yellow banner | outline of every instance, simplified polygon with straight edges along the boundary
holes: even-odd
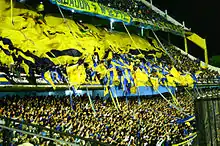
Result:
[[[129,22],[131,21],[131,17],[125,12],[120,11],[115,9],[110,8],[98,3],[89,1],[87,0],[50,0],[52,3],[57,4],[65,9],[70,9],[78,11],[91,13],[91,15],[100,15],[102,16],[111,18],[126,22],[130,23]]]
[[[201,38],[201,37],[194,33],[190,36],[186,38],[188,39],[203,49],[204,49],[205,62],[208,66],[208,53],[206,43],[206,39]]]
[[[8,80],[4,77],[0,77],[0,82],[8,82]]]
[[[196,34],[195,33],[190,36],[186,38],[188,39],[197,45],[205,50],[206,50],[206,40],[202,38]]]

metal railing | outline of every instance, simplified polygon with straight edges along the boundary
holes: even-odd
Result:
[[[28,123],[24,121],[7,118],[6,117],[0,116],[0,135],[3,137],[0,137],[0,139],[2,139],[2,143],[3,145],[11,145],[11,144],[17,145],[17,144],[22,144],[18,142],[19,141],[23,143],[29,141],[30,142],[32,138],[32,141],[38,141],[37,144],[34,145],[38,145],[47,142],[48,143],[62,144],[62,145],[87,145],[90,146],[90,145],[103,145],[103,146],[107,146],[111,144],[100,142],[94,139],[80,137],[68,133],[60,132],[53,129],[52,129],[52,126],[49,127],[43,127],[38,125]],[[23,140],[18,140],[19,138]],[[15,141],[16,138],[18,141]],[[37,139],[37,140],[34,140],[34,139]]]

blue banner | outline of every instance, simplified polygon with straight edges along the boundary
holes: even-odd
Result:
[[[149,86],[143,86],[137,87],[137,91],[136,94],[134,94],[130,93],[129,95],[126,96],[138,96],[153,95],[157,95],[160,93],[158,92],[163,93],[169,93],[169,92],[165,86],[160,85],[158,89],[159,92],[153,90],[153,88]],[[125,96],[125,94],[123,90],[121,89],[117,89],[116,87],[116,90],[115,90],[118,97],[120,97]],[[176,89],[174,88],[176,87],[167,87],[172,91],[170,92],[174,93]]]

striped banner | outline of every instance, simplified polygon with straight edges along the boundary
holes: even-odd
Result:
[[[1,72],[0,73],[0,85],[6,85],[11,83],[5,78],[5,73]]]

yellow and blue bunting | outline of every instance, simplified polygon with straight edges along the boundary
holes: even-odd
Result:
[[[0,73],[0,85],[4,85],[11,84],[5,77],[5,73],[1,72]]]

